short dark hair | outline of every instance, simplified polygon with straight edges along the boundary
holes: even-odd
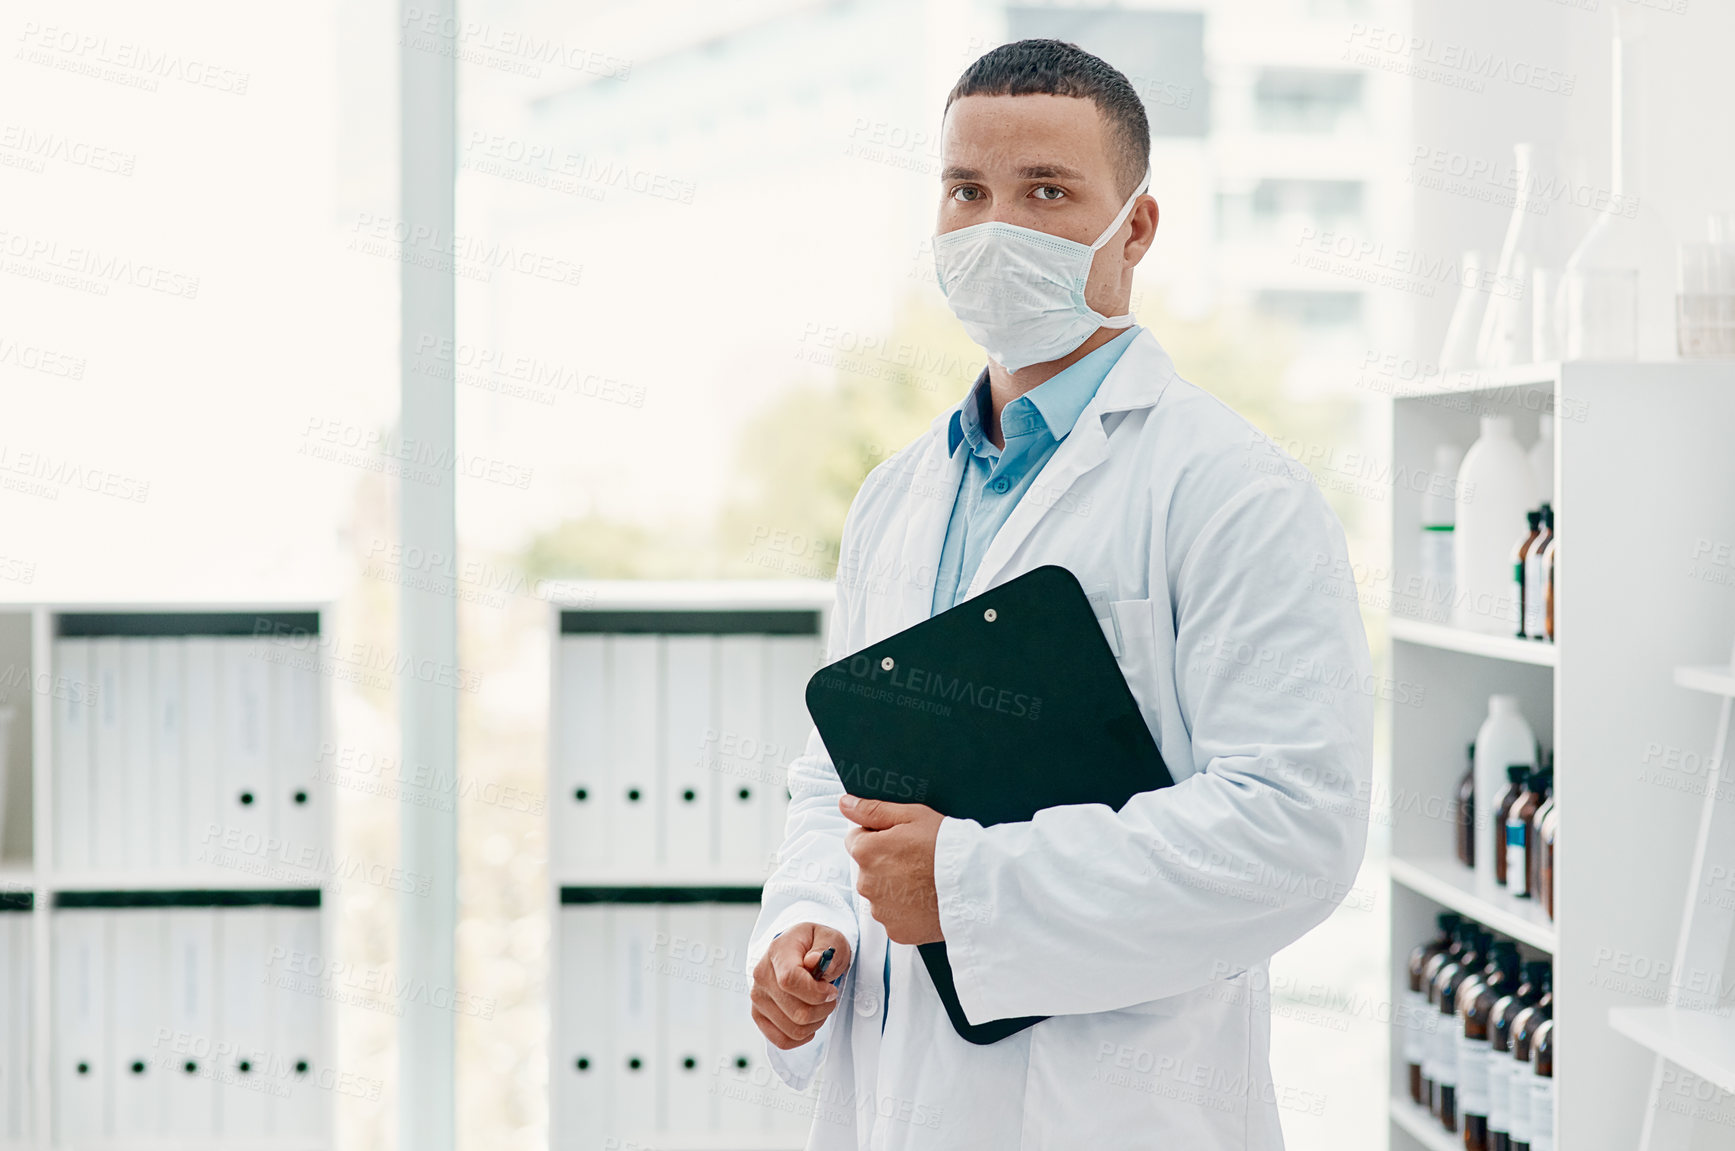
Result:
[[[1103,60],[1070,43],[1052,39],[1026,39],[995,47],[967,67],[947,98],[946,111],[961,97],[1044,94],[1090,99],[1106,119],[1120,151],[1119,172],[1123,194],[1130,194],[1147,172],[1150,155],[1150,131],[1146,113],[1139,96],[1124,74]]]

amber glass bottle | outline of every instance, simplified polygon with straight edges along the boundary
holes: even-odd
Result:
[[[1438,1115],[1447,1131],[1458,1131],[1457,1103],[1458,1057],[1456,998],[1459,987],[1481,969],[1490,939],[1488,934],[1478,928],[1457,961],[1442,967],[1437,979],[1438,1000],[1442,1017],[1437,1079],[1439,1102]]]
[[[1474,867],[1474,813],[1474,745],[1472,741],[1468,751],[1469,767],[1458,785],[1456,817],[1456,852],[1458,860],[1466,867]]]
[[[1529,1114],[1531,1136],[1530,1145],[1531,1151],[1555,1151],[1555,1134],[1554,1114],[1555,1106],[1552,1061],[1553,1034],[1556,1022],[1550,1017],[1538,1026],[1532,1040],[1532,1056],[1533,1074],[1529,1086],[1531,1092]]]
[[[1508,1151],[1532,1151],[1530,1144],[1532,1129],[1530,1111],[1531,1049],[1536,1029],[1552,1015],[1551,973],[1545,972],[1542,981],[1542,992],[1536,1003],[1522,1010],[1512,1023],[1511,1044],[1516,1070],[1513,1076],[1510,1099],[1512,1119]]]
[[[1424,1018],[1425,1022],[1422,1035],[1423,1055],[1423,1097],[1420,1101],[1438,1115],[1438,1084],[1437,1080],[1440,1046],[1438,1042],[1440,1018],[1437,981],[1438,974],[1444,966],[1454,962],[1463,952],[1476,926],[1470,921],[1461,919],[1453,928],[1453,939],[1448,947],[1429,958],[1423,969]]]
[[[1516,945],[1509,941],[1497,941],[1490,946],[1486,965],[1480,974],[1461,985],[1457,994],[1460,1026],[1457,1067],[1458,1078],[1457,1101],[1467,1151],[1487,1151],[1489,1100],[1489,1024],[1494,1005],[1517,984],[1519,961]]]
[[[1527,834],[1525,846],[1526,850],[1527,884],[1530,897],[1540,903],[1543,898],[1541,887],[1541,877],[1543,862],[1542,825],[1554,809],[1555,799],[1552,787],[1552,766],[1545,774],[1543,800],[1532,817]]]
[[[1538,836],[1540,847],[1539,880],[1539,897],[1543,903],[1550,919],[1554,918],[1555,855],[1558,821],[1557,811],[1551,804],[1539,822]]]
[[[1525,789],[1507,810],[1505,823],[1507,860],[1506,871],[1508,891],[1516,898],[1531,898],[1534,892],[1530,885],[1531,867],[1531,841],[1534,819],[1551,788],[1551,772],[1540,771],[1531,773],[1526,778]]]
[[[1511,1056],[1511,1025],[1521,1011],[1537,1001],[1541,994],[1542,981],[1549,968],[1548,961],[1530,961],[1523,965],[1517,986],[1497,1000],[1491,1012],[1489,1027],[1490,1040],[1489,1061],[1490,1100],[1488,1118],[1488,1144],[1490,1151],[1507,1151],[1511,1122],[1510,1097],[1514,1062]]]
[[[1423,1079],[1424,1037],[1434,1021],[1427,1015],[1428,1003],[1423,987],[1423,972],[1430,958],[1450,948],[1454,942],[1454,935],[1461,918],[1455,913],[1443,912],[1437,915],[1438,936],[1413,948],[1409,956],[1408,985],[1402,1043],[1408,1070],[1411,1099],[1419,1105],[1428,1104]]]
[[[1541,533],[1542,512],[1538,510],[1526,513],[1529,532],[1518,540],[1513,553],[1516,609],[1516,637],[1522,638],[1526,637],[1526,622],[1525,601],[1527,577],[1527,560]]]
[[[1511,806],[1523,794],[1525,782],[1531,769],[1528,765],[1510,765],[1507,769],[1508,786],[1500,794],[1491,813],[1492,830],[1493,868],[1496,883],[1503,886],[1507,885],[1509,879],[1507,871],[1508,857],[1506,849],[1506,819]]]

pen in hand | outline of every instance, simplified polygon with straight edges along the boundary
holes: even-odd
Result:
[[[819,961],[814,971],[814,978],[822,978],[834,956],[835,948],[826,948],[823,952]]]

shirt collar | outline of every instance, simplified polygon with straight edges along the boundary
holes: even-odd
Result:
[[[1135,323],[1117,337],[1098,348],[1013,402],[1028,401],[1046,425],[1053,440],[1058,441],[1068,434],[1115,364],[1142,328]],[[985,367],[966,395],[950,413],[948,424],[948,456],[955,455],[961,442],[968,439],[974,451],[987,442],[982,430],[981,405],[987,400],[988,372]]]

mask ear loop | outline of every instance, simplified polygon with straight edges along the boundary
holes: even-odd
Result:
[[[1093,253],[1105,245],[1119,229],[1140,197],[1147,191],[1150,180],[1150,173],[1148,168],[1146,174],[1114,220],[1091,248]],[[1115,328],[1130,327],[1135,321],[1131,312],[1115,317],[1105,317],[1091,309],[1091,314],[1103,322],[1100,326]]]
[[[1099,250],[1108,242],[1124,223],[1139,198],[1147,191],[1150,181],[1149,169],[1138,186],[1125,203],[1115,219],[1091,246],[1093,252]]]

